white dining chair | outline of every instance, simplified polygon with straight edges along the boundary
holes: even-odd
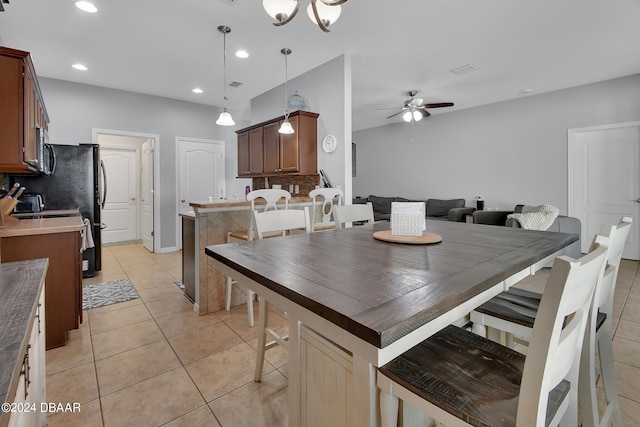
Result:
[[[247,200],[251,202],[251,206],[249,226],[246,230],[233,231],[227,233],[227,244],[235,240],[246,241],[254,240],[254,233],[253,212],[256,208],[256,202],[263,198],[264,202],[263,211],[278,210],[277,202],[284,201],[284,210],[288,209],[288,203],[291,198],[291,194],[288,191],[280,189],[260,189],[252,191],[247,194]],[[233,285],[238,284],[232,277],[227,276],[226,282],[225,299],[225,310],[229,311],[231,306],[232,292]],[[247,300],[248,322],[251,327],[255,325],[253,310],[254,293],[247,289]]]
[[[616,226],[602,225],[599,236],[611,232],[607,263],[611,269],[604,278],[599,292],[595,295],[581,359],[580,386],[581,415],[584,427],[608,426],[611,422],[616,427],[622,427],[621,415],[615,380],[614,362],[612,345],[613,335],[613,298],[622,255],[632,223],[632,217],[623,217]],[[485,335],[488,328],[498,329],[525,342],[529,340],[542,295],[538,293],[512,287],[471,312],[470,317],[476,332]],[[598,370],[601,376],[605,395],[606,407],[601,418],[598,411],[597,386]],[[508,339],[510,345],[514,340]]]
[[[335,223],[331,223],[331,216],[333,211],[334,201],[337,206],[342,206],[344,194],[341,189],[333,188],[318,188],[313,190],[309,194],[309,196],[312,200],[311,221],[312,227],[312,231],[318,231],[336,228]],[[321,212],[321,221],[317,221],[316,216]]]
[[[447,426],[549,426],[566,425],[575,427],[578,423],[578,382],[579,360],[585,328],[595,290],[604,273],[608,239],[603,235],[590,253],[577,260],[565,256],[555,259],[540,306],[540,315],[536,319],[527,356],[461,328],[450,325],[385,365],[378,369],[377,384],[380,390],[380,408],[383,427],[395,426],[398,418],[398,398]]]
[[[334,205],[333,210],[334,220],[337,228],[340,229],[344,228],[347,223],[360,222],[373,223],[374,219],[373,206],[371,202],[367,202],[366,204],[355,204],[339,206]]]
[[[308,207],[304,207],[302,210],[296,209],[272,211],[260,212],[254,210],[253,213],[257,239],[263,239],[268,232],[271,237],[275,232],[282,236],[298,231],[307,233],[311,233],[311,225]],[[268,326],[269,302],[263,296],[259,296],[258,344],[254,378],[256,382],[261,381],[266,351],[278,345],[288,351],[288,336],[281,336]],[[270,338],[274,339],[271,342],[266,340]]]

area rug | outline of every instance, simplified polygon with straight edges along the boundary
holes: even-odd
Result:
[[[83,310],[86,310],[140,298],[130,282],[126,279],[121,279],[104,283],[85,286],[83,288]]]

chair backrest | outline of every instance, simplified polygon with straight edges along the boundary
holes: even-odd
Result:
[[[334,205],[333,209],[334,219],[336,227],[340,229],[344,227],[344,224],[358,221],[358,222],[362,221],[370,223],[374,223],[374,216],[372,202],[368,202],[365,204],[357,204],[338,206]]]
[[[566,398],[570,404],[570,408],[566,415],[569,419],[568,425],[577,425],[577,401],[579,358],[583,343],[585,329],[597,284],[602,282],[609,240],[609,236],[596,236],[597,242],[591,252],[577,260],[564,256],[556,258],[551,271],[543,294],[535,321],[524,367],[518,403],[517,421],[516,426],[535,426],[546,425],[546,411],[550,392],[564,380],[569,381],[561,386],[570,394]]]
[[[253,211],[253,216],[256,229],[256,234],[258,239],[263,239],[267,233],[281,233],[283,236],[292,231],[298,229],[303,229],[307,233],[311,233],[311,227],[308,207],[304,207],[303,209],[275,210],[260,212],[256,210]]]
[[[342,206],[344,194],[341,189],[333,188],[319,188],[311,191],[309,195],[312,199],[311,223],[313,227],[316,223],[316,215],[319,208],[322,215],[321,223],[326,224],[330,223],[334,203],[333,202],[336,197],[337,199],[337,205]]]
[[[291,195],[288,191],[280,189],[260,189],[258,190],[253,190],[247,194],[247,200],[251,201],[251,211],[255,210],[255,200],[261,198],[265,200],[266,204],[263,209],[264,211],[271,210],[277,210],[277,206],[276,204],[280,199],[284,198],[285,205],[285,209],[288,209],[288,202],[291,198]]]
[[[262,210],[265,211],[278,209],[277,203],[280,199],[284,199],[284,210],[288,209],[288,202],[291,198],[291,195],[288,191],[280,189],[261,189],[257,190],[253,190],[247,194],[247,200],[251,202],[251,213],[256,209],[256,200],[262,199],[266,202]],[[253,214],[251,214],[250,222],[247,234],[247,240],[253,240],[255,227]]]
[[[605,278],[604,282],[599,291],[596,295],[595,304],[599,311],[605,313],[609,316],[612,316],[613,300],[618,273],[622,256],[631,227],[633,219],[629,217],[623,217],[616,226],[613,226],[614,231],[610,241],[607,257],[607,264],[613,267],[612,273]],[[603,225],[600,230],[599,234],[603,234],[607,228],[612,226]],[[595,240],[592,245],[596,244]]]

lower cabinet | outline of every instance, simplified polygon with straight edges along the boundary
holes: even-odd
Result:
[[[42,411],[41,405],[46,403],[46,375],[45,352],[45,324],[44,320],[45,302],[45,293],[43,289],[40,296],[37,310],[31,331],[29,341],[24,355],[16,392],[13,400],[9,400],[16,408],[16,412],[11,412],[8,423],[9,427],[27,426],[42,427],[46,426],[46,411]]]
[[[352,395],[353,364],[351,354],[313,331],[303,326],[300,339],[301,363],[300,369],[301,375],[301,425],[310,427],[317,426],[342,426],[347,427],[352,424]]]
[[[47,329],[46,338],[46,350],[64,345],[67,331],[78,328],[82,318],[82,260],[80,231],[70,232],[4,237],[0,239],[2,262],[21,261],[42,258],[49,258],[49,266],[46,276],[46,299],[47,303],[46,318]]]

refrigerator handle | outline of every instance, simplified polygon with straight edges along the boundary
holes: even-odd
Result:
[[[101,203],[101,208],[104,209],[106,201],[107,193],[107,182],[106,169],[103,161],[101,159],[100,163],[100,167],[102,171],[103,180],[102,181],[103,185],[103,189],[101,197],[102,198]]]

